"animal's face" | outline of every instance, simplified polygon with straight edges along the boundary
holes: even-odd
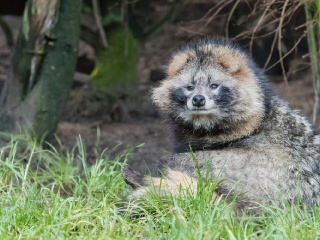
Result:
[[[168,68],[168,78],[162,82],[161,86],[155,89],[153,93],[153,100],[160,108],[165,113],[180,121],[193,124],[193,128],[196,129],[234,128],[237,124],[241,125],[245,121],[253,121],[253,126],[259,124],[263,116],[264,111],[263,98],[261,90],[258,85],[256,77],[248,66],[245,56],[233,49],[231,50],[225,47],[206,46],[196,51],[190,50],[180,53],[174,57]]]
[[[195,128],[205,127],[206,128],[213,128],[216,122],[220,121],[227,117],[231,107],[236,101],[236,93],[232,90],[235,83],[232,78],[220,70],[209,67],[203,70],[195,65],[193,67],[187,68],[175,77],[175,81],[180,83],[178,88],[173,88],[171,91],[169,104],[171,109],[176,111],[175,116],[182,119],[187,122],[193,122]]]

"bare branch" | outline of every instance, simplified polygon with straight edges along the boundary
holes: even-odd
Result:
[[[282,25],[284,17],[284,15],[287,5],[289,1],[290,0],[286,0],[286,1],[283,6],[279,24],[278,29],[279,32],[278,37],[278,46],[280,62],[284,79],[285,81],[285,83],[288,87],[288,82],[287,77],[285,71],[282,55]]]
[[[268,12],[270,7],[275,1],[276,0],[272,0],[272,2],[268,5],[267,6],[267,7],[263,13],[254,29],[253,28],[250,44],[250,53],[252,53],[253,38],[255,33],[259,27],[265,17],[266,13]]]
[[[264,71],[267,71],[274,67],[275,66],[286,57],[295,49],[302,39],[306,36],[306,32],[304,32],[295,44],[282,58],[283,59],[280,59],[271,66]]]
[[[228,17],[225,30],[225,34],[228,39],[228,34],[229,24],[232,16],[237,6],[240,2],[240,0],[237,0],[232,8]]]
[[[202,26],[198,32],[200,32],[207,27],[210,22],[217,16],[222,9],[233,1],[234,0],[230,0],[226,2],[221,6],[217,9],[217,10],[207,21],[204,25],[205,26]]]
[[[276,31],[273,41],[269,55],[267,61],[266,61],[263,69],[265,69],[269,63],[271,59],[272,55],[275,45],[278,35],[278,31]]]
[[[93,10],[94,15],[95,19],[98,29],[99,33],[102,43],[103,47],[108,48],[108,42],[106,36],[106,34],[103,27],[102,22],[101,14],[98,5],[98,1],[96,0],[92,0]]]

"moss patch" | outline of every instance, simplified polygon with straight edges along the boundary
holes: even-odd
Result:
[[[124,87],[135,83],[136,77],[136,67],[137,63],[139,46],[139,42],[135,39],[133,37],[130,31],[125,31],[125,29],[120,27],[108,32],[109,48],[99,53],[97,59],[96,67],[92,73],[92,81],[93,85],[101,90],[105,90],[111,87],[117,86],[118,87]]]

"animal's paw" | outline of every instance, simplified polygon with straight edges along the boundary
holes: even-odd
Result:
[[[143,176],[129,167],[126,167],[123,172],[123,176],[127,184],[131,186],[135,190],[127,198],[128,201],[138,200],[153,194],[159,194],[161,195],[170,193],[172,194],[177,193],[180,189],[184,190],[188,189],[192,191],[194,195],[196,194],[197,184],[197,179],[181,172],[172,170],[169,167],[161,178],[157,177]]]

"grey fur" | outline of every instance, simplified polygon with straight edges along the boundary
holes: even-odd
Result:
[[[232,104],[223,106],[229,109],[231,113],[226,110],[226,117],[222,116],[223,110],[219,109],[216,116],[211,114],[210,119],[214,125],[210,128],[195,129],[195,125],[178,116],[184,111],[191,111],[182,103],[180,107],[174,104],[169,106],[158,104],[174,136],[176,154],[159,161],[158,174],[153,175],[158,178],[167,162],[169,166],[166,171],[166,176],[170,179],[170,171],[179,171],[196,179],[195,164],[191,154],[188,150],[189,142],[202,170],[209,161],[212,167],[212,172],[217,173],[223,168],[220,179],[225,179],[216,190],[216,194],[231,197],[239,194],[246,193],[236,197],[239,209],[247,209],[260,204],[269,204],[276,199],[284,199],[291,203],[296,203],[299,195],[306,205],[320,204],[320,137],[313,130],[312,126],[305,117],[300,116],[297,111],[291,110],[287,103],[272,94],[267,79],[247,55],[243,54],[243,50],[227,40],[219,38],[220,39],[209,39],[188,45],[176,53],[186,52],[192,56],[190,61],[182,67],[174,78],[165,80],[160,88],[163,95],[166,91],[175,91],[180,85],[168,81],[181,81],[177,78],[184,76],[192,67],[195,75],[199,70],[196,66],[200,64],[202,71],[207,68],[203,61],[199,63],[199,55],[191,53],[199,51],[199,46],[205,46],[210,45],[213,50],[222,45],[227,49],[232,49],[241,53],[241,56],[254,74],[253,82],[258,88],[255,101],[263,103],[258,105],[260,110],[257,115],[262,114],[258,125],[254,124],[247,126],[256,126],[241,135],[241,121],[233,118],[242,110],[249,114],[251,109],[247,110],[245,105],[232,113]],[[237,83],[229,86],[233,92],[237,92],[243,86]],[[131,195],[138,197],[147,193],[139,188]],[[233,103],[241,107],[245,96],[234,95],[240,101]],[[146,177],[143,186],[150,182]],[[213,66],[219,70],[219,66],[209,62]],[[172,99],[164,99],[164,101],[172,102]],[[178,187],[181,182],[176,180],[176,184]],[[232,76],[228,74],[228,79],[232,80]],[[164,88],[171,83],[172,87]],[[209,53],[209,58],[215,59]],[[254,117],[247,117],[249,121]],[[207,72],[210,77],[210,68]],[[217,75],[212,75],[213,79]],[[160,101],[159,97],[156,102]],[[244,114],[241,119],[245,118]]]

